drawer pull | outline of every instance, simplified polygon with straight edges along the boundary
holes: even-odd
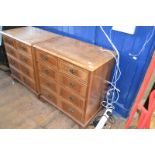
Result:
[[[72,101],[74,101],[75,97],[73,96],[69,96],[69,100]]]
[[[48,61],[48,56],[44,55],[46,56],[43,56],[43,60],[46,61]]]
[[[76,112],[71,108],[68,108],[68,111],[72,113]]]
[[[75,86],[75,84],[71,82],[70,81],[69,86],[72,88],[76,87]]]
[[[73,74],[76,74],[76,70],[72,69],[69,69],[69,72]]]
[[[47,74],[49,74],[49,70],[45,69],[44,72]]]

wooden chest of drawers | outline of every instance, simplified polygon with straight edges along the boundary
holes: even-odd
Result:
[[[53,38],[58,37],[58,35],[36,28],[32,27],[21,27],[23,28],[19,28],[3,31],[3,38],[6,51],[9,63],[10,68],[12,73],[12,76],[26,86],[35,93],[38,94],[37,84],[36,77],[35,60],[34,54],[32,50],[33,43],[34,44]]]
[[[59,37],[52,40],[52,39],[42,42],[38,43],[33,46],[33,50],[35,54],[36,60],[36,65],[39,90],[41,98],[46,101],[52,104],[69,116],[82,126],[86,126],[92,118],[93,118],[100,108],[100,103],[103,96],[106,90],[105,80],[108,80],[110,76],[114,61],[112,54],[108,51],[99,47],[95,46],[75,40],[70,38],[64,37]]]

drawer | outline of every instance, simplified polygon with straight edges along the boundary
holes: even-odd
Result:
[[[46,77],[50,78],[54,80],[57,80],[57,75],[56,71],[51,68],[47,67],[47,66],[40,63],[38,63],[39,71],[40,75],[42,75]]]
[[[61,102],[61,106],[64,111],[76,119],[80,121],[82,120],[83,113],[73,106],[67,102],[63,100]]]
[[[32,89],[35,90],[35,86],[34,82],[30,80],[30,79],[23,75],[20,76],[22,76],[21,79],[23,82],[25,84]]]
[[[60,70],[65,73],[66,73],[75,77],[77,77],[86,82],[87,82],[88,78],[89,71],[88,73],[88,71],[74,65],[62,60],[60,60]]]
[[[16,42],[16,47],[18,52],[30,57],[32,57],[31,48],[31,47],[21,42],[17,41]]]
[[[86,96],[87,86],[80,83],[75,80],[72,79],[68,77],[64,74],[61,74],[60,78],[58,79],[60,79],[60,83],[65,86],[69,88],[76,93],[84,97]]]
[[[49,80],[42,76],[39,77],[40,81],[40,85],[44,87],[47,87],[48,89],[54,91],[52,92],[57,92],[57,87],[56,83],[50,80]]]
[[[30,78],[34,79],[34,71],[30,68],[26,67],[26,65],[22,64],[20,64],[20,71],[24,74]]]
[[[11,73],[19,80],[21,80],[21,76],[19,72],[11,66],[10,67]]]
[[[41,95],[43,96],[48,100],[55,104],[57,104],[57,98],[55,94],[54,96],[54,93],[49,92],[46,88],[42,87],[41,88]]]
[[[15,47],[15,43],[14,39],[11,38],[6,36],[3,36],[4,43],[10,45],[10,46]]]
[[[32,59],[21,54],[18,55],[20,56],[18,56],[20,61],[25,64],[28,65],[28,66],[33,68],[33,64]]]
[[[44,52],[42,52],[38,50],[36,51],[37,53],[37,57],[38,61],[40,61],[44,63],[46,63],[51,66],[54,67],[56,67],[56,69],[58,65],[57,62],[58,62],[56,57],[51,55]]]
[[[20,67],[19,63],[14,59],[12,57],[8,56],[9,66],[13,66],[14,68],[19,69]]]
[[[18,57],[18,55],[15,48],[9,45],[10,44],[5,44],[5,49],[7,53],[7,55],[10,55],[16,58]]]
[[[80,98],[81,97],[78,97],[72,93],[68,91],[63,88],[61,88],[60,91],[60,96],[61,96],[69,102],[82,110],[84,110],[85,100]]]

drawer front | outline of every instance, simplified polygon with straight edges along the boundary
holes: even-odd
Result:
[[[82,120],[82,117],[83,113],[81,112],[76,108],[67,102],[62,100],[61,103],[62,109],[67,113],[72,116],[76,119],[80,121]]]
[[[44,77],[41,76],[39,77],[40,81],[41,88],[42,86],[47,88],[49,88],[47,89],[54,91],[52,92],[57,92],[58,90],[57,91],[57,86],[55,82],[52,81],[47,79]]]
[[[88,78],[88,74],[89,72],[88,71],[74,65],[69,63],[62,60],[60,60],[60,70],[65,73],[66,73],[75,77],[77,77],[86,82],[87,82]]]
[[[51,66],[54,67],[58,68],[57,67],[58,65],[57,62],[58,62],[56,57],[45,53],[46,52],[42,52],[38,50],[37,51],[37,57],[38,61],[42,61],[40,62],[46,63]]]
[[[5,49],[7,53],[7,55],[10,55],[16,58],[18,57],[18,55],[15,48],[9,45],[10,44],[5,44]]]
[[[50,78],[54,80],[57,80],[57,74],[55,70],[52,70],[52,68],[50,68],[45,65],[38,63],[39,71],[40,75],[42,75],[46,77]]]
[[[32,59],[21,54],[18,55],[20,56],[18,56],[20,61],[25,64],[32,68],[33,68],[33,64]]]
[[[13,66],[14,68],[19,69],[20,67],[19,63],[14,59],[12,57],[8,56],[9,66]]]
[[[48,91],[48,90],[43,87],[41,87],[41,95],[43,96],[48,100],[55,104],[57,104],[57,99],[56,95],[53,95],[55,94]]]
[[[82,110],[84,110],[85,100],[82,99],[78,97],[72,93],[71,93],[63,88],[61,88],[60,91],[60,96],[61,96],[72,104],[81,109]]]
[[[82,96],[85,97],[86,96],[87,86],[79,83],[79,82],[76,81],[68,77],[63,74],[61,74],[60,79],[60,83],[65,86],[69,88],[76,93],[77,93]]]
[[[17,79],[21,80],[22,77],[21,76],[19,72],[11,66],[10,67],[11,72]]]
[[[32,57],[31,51],[31,47],[21,42],[17,41],[16,42],[16,47],[18,52],[23,54],[29,57]]]
[[[35,86],[34,82],[33,82],[29,79],[26,77],[22,75],[20,76],[22,76],[21,80],[22,80],[25,85],[26,83],[26,85],[34,90],[35,90]]]
[[[20,64],[20,68],[21,72],[30,78],[34,79],[34,71],[30,68],[29,68],[22,64]]]
[[[3,39],[5,44],[9,44],[10,46],[15,47],[15,43],[14,39],[11,38],[6,36],[3,36]]]

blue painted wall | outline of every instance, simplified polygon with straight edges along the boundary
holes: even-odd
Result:
[[[134,53],[134,54],[138,53],[142,46],[148,34],[152,31],[153,27],[145,26],[142,27],[137,25],[134,35],[130,35],[125,33],[116,31],[112,31],[111,36],[113,42],[116,46],[120,53],[120,66],[122,74],[121,78],[118,82],[118,87],[120,90],[120,96],[119,101],[115,106],[115,111],[119,114],[124,117],[128,116],[133,103],[145,74],[147,68],[149,64],[153,51],[155,48],[155,34],[140,56],[139,56],[137,60],[134,60],[130,55],[129,57],[129,53]],[[74,38],[93,44],[104,47],[105,48],[112,49],[110,45],[103,34],[98,26],[40,26],[40,28],[53,32]],[[110,30],[111,30],[111,26],[107,26],[102,28],[109,34]]]

